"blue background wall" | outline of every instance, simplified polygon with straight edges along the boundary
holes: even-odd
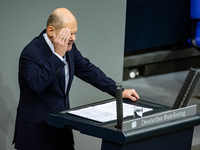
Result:
[[[125,48],[125,52],[135,52],[144,49],[151,49],[157,47],[169,45],[187,43],[187,39],[189,38],[190,32],[190,0],[127,0],[127,8],[126,25]]]

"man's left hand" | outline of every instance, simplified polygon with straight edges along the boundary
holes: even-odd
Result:
[[[134,89],[125,89],[122,93],[122,97],[125,98],[127,98],[133,101],[137,101],[135,100],[139,99],[139,95],[137,93]]]

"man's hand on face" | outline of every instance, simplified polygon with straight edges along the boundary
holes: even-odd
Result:
[[[71,35],[71,33],[70,29],[66,28],[63,28],[56,36],[54,33],[53,38],[53,43],[55,51],[55,53],[56,53],[62,57],[64,56],[66,52],[68,47],[68,43]]]

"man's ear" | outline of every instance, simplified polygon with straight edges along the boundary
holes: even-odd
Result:
[[[51,38],[52,38],[54,33],[55,33],[55,30],[53,26],[49,26],[47,27],[47,31],[46,31],[48,36]]]

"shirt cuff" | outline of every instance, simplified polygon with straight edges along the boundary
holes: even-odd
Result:
[[[58,54],[54,52],[55,55],[62,61],[64,61],[64,58],[59,55]]]

